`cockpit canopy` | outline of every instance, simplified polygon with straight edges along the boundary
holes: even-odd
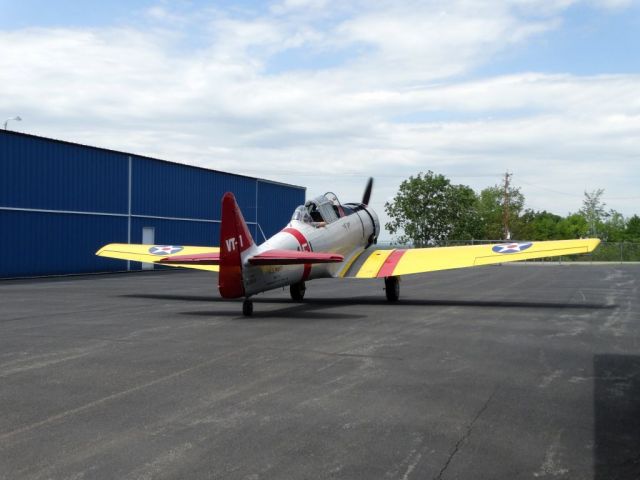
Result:
[[[296,220],[316,226],[321,226],[338,220],[340,217],[345,216],[345,212],[336,195],[330,191],[322,195],[307,201],[304,205],[298,206],[293,213],[292,220]]]

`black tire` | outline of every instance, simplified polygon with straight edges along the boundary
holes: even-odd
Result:
[[[303,301],[306,290],[306,287],[304,282],[299,282],[301,283],[291,284],[290,287],[290,292],[291,298],[295,301],[299,301],[297,302]]]
[[[248,300],[244,300],[242,308],[243,315],[246,316],[252,316],[253,312],[253,303],[252,301],[247,299]]]
[[[386,297],[389,302],[394,302],[398,300],[400,291],[399,278],[394,276],[385,277],[385,289]]]

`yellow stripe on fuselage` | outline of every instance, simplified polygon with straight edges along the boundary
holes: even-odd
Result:
[[[376,277],[381,268],[385,261],[394,250],[390,249],[391,250],[377,250],[372,253],[367,259],[357,273],[356,278],[372,278]]]

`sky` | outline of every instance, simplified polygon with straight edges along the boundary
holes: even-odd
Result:
[[[639,0],[559,0],[337,1],[321,0],[231,1],[142,1],[0,0],[0,117],[22,116],[22,122],[9,121],[9,129],[305,186],[308,198],[333,190],[343,202],[360,200],[368,176],[375,177],[372,204],[385,224],[384,203],[393,198],[401,181],[427,169],[478,190],[500,183],[506,170],[513,174],[512,181],[525,195],[526,207],[562,215],[579,210],[585,192],[603,188],[605,205],[628,216],[640,212],[640,4]]]

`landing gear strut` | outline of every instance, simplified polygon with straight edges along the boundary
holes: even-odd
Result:
[[[243,303],[242,310],[244,316],[252,316],[253,312],[253,303],[250,299],[245,299]]]
[[[385,289],[386,297],[389,302],[394,302],[398,300],[400,291],[399,278],[395,276],[385,277]]]
[[[302,301],[304,297],[306,291],[306,287],[304,282],[299,282],[301,283],[291,284],[290,287],[290,292],[291,298],[295,301]]]

